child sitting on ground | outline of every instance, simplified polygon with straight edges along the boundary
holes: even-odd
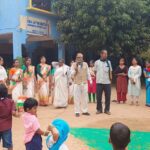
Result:
[[[52,122],[52,125],[49,126],[48,129],[48,130],[52,130],[50,129],[54,127],[56,128],[58,132],[58,136],[55,136],[55,137],[52,135],[50,135],[47,137],[46,144],[49,150],[68,150],[67,146],[63,143],[67,140],[70,129],[69,125],[68,124],[68,123],[61,119],[57,119]]]
[[[8,90],[6,86],[4,84],[0,84],[0,142],[2,139],[3,144],[3,148],[4,148],[8,150],[13,150],[12,137],[12,116],[19,117],[19,115],[17,111],[16,112],[16,108],[14,102],[14,101],[8,98]]]
[[[113,146],[113,150],[127,150],[127,147],[130,142],[130,129],[125,125],[121,123],[116,123],[112,125],[110,131],[110,137],[109,141],[112,145]]]
[[[38,120],[37,117],[37,111],[38,103],[36,99],[32,98],[28,98],[24,103],[24,110],[25,112],[22,117],[24,125],[25,131],[24,143],[25,143],[26,150],[42,150],[42,140],[41,135],[46,136],[49,134],[49,131],[44,131],[40,129],[40,125]],[[56,137],[58,136],[58,132],[57,132],[56,128],[51,128],[50,131],[51,131],[53,136]]]

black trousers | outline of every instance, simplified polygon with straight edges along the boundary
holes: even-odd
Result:
[[[110,106],[111,92],[111,84],[97,84],[97,111],[101,111],[102,112],[103,111],[102,102],[102,97],[103,91],[105,94],[105,107],[104,111],[107,112],[105,111],[110,111]]]

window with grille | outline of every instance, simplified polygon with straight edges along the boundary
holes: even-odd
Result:
[[[32,7],[36,8],[50,12],[51,10],[51,0],[32,0]]]

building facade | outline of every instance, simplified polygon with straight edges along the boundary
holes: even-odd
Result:
[[[10,64],[14,58],[30,56],[32,59],[34,64],[37,64],[39,62],[39,58],[43,55],[47,57],[48,62],[50,62],[59,58],[63,58],[65,57],[65,53],[63,44],[57,42],[59,37],[56,26],[58,18],[52,11],[51,8],[51,0],[1,0],[0,3],[0,55],[5,59],[8,61],[5,61],[7,65],[11,65]]]

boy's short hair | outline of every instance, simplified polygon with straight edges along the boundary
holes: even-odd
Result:
[[[0,84],[0,98],[6,98],[8,95],[8,90],[5,84]]]
[[[130,142],[130,129],[125,125],[121,123],[115,123],[111,126],[110,133],[110,138],[111,142],[114,147],[114,148],[119,149],[125,149]]]
[[[32,98],[27,98],[25,102],[24,103],[24,110],[26,113],[28,109],[29,110],[36,106],[38,106],[38,101],[36,99]]]

